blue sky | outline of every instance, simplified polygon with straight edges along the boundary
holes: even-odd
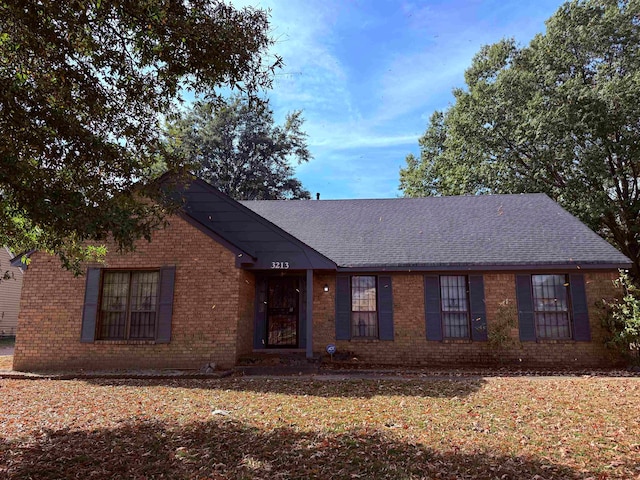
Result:
[[[464,72],[481,46],[511,36],[524,46],[537,33],[544,31],[544,21],[554,13],[563,2],[556,0],[515,1],[511,0],[423,1],[361,0],[233,0],[235,6],[251,5],[270,10],[272,35],[276,40],[273,51],[284,58],[285,66],[276,76],[273,89],[268,94],[277,120],[280,124],[288,111],[303,110],[308,142],[314,158],[308,163],[297,167],[297,176],[313,195],[319,191],[323,199],[352,198],[381,198],[398,196],[399,171],[408,153],[419,154],[418,138],[423,134],[432,111],[445,108],[452,101],[451,88],[464,86]]]

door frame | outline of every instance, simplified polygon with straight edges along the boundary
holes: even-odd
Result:
[[[265,348],[270,349],[278,349],[299,348],[300,342],[300,323],[301,303],[300,294],[301,290],[300,285],[300,279],[295,276],[269,276],[267,279],[267,303],[269,300],[269,289],[271,282],[284,280],[285,279],[292,279],[293,289],[297,291],[297,299],[295,307],[295,344],[270,344],[269,339],[270,333],[269,329],[270,325],[270,321],[269,304],[267,304],[265,319],[265,328],[266,332],[265,339]]]
[[[254,333],[253,350],[297,350],[304,347],[306,342],[306,329],[304,323],[306,320],[306,278],[303,272],[297,271],[279,272],[265,271],[260,273],[256,272],[255,312],[254,317]],[[289,345],[281,346],[268,344],[268,283],[276,279],[284,277],[295,278],[298,292],[296,332],[296,345]]]

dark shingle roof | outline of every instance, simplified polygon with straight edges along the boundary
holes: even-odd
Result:
[[[544,194],[523,194],[356,200],[245,201],[241,203],[332,260],[340,267],[425,267],[551,265],[607,265],[621,267],[631,264],[627,258]]]

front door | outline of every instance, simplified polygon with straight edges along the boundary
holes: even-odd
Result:
[[[298,348],[299,303],[299,279],[296,277],[272,277],[268,278],[267,291],[267,347],[286,348]]]

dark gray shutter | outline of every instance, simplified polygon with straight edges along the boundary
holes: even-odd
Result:
[[[436,275],[427,275],[424,277],[425,301],[425,310],[426,336],[427,340],[441,341],[443,337],[441,320],[440,301],[440,294],[439,277]]]
[[[158,343],[169,343],[171,338],[171,327],[173,308],[174,293],[175,273],[176,269],[175,266],[168,266],[160,268],[160,289],[158,315],[158,327],[156,341]]]
[[[569,281],[569,287],[571,295],[571,300],[573,315],[573,320],[574,340],[579,341],[591,341],[591,337],[587,302],[584,276],[581,274],[571,274]]]
[[[394,340],[393,307],[392,282],[392,276],[378,276],[378,305],[379,335],[379,340]]]
[[[256,278],[256,303],[254,325],[254,349],[264,349],[266,346],[266,333],[267,311],[267,278],[263,276]]]
[[[351,302],[350,279],[349,275],[337,275],[336,280],[336,316],[335,320],[336,340],[349,340],[351,337]]]
[[[519,327],[520,341],[536,341],[535,320],[533,308],[532,287],[530,275],[516,275],[516,290],[518,307]]]
[[[95,338],[96,325],[98,313],[100,290],[101,268],[88,268],[86,276],[85,293],[83,311],[81,333],[81,342],[94,342]]]
[[[471,325],[471,339],[474,341],[487,341],[488,337],[484,290],[483,275],[469,275],[469,293],[470,303]]]

